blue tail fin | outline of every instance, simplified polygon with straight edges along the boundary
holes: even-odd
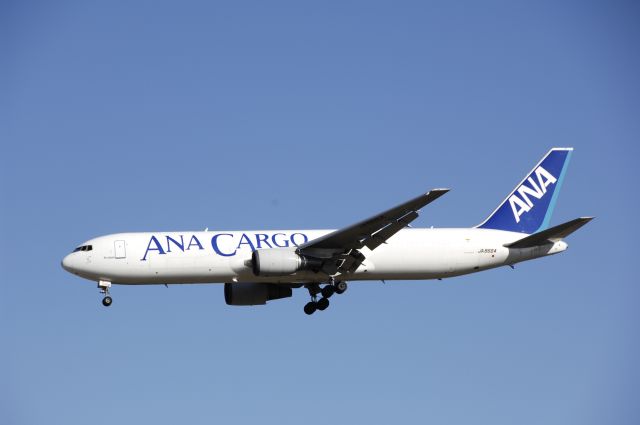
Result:
[[[552,148],[485,221],[476,227],[511,231],[532,234],[547,228],[566,172],[573,148]]]

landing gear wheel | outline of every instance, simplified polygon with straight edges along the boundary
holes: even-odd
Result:
[[[330,303],[328,298],[321,298],[317,303],[317,309],[321,311],[322,311],[329,307]]]
[[[103,306],[107,307],[111,305],[112,303],[112,299],[109,295],[109,289],[111,286],[111,282],[107,281],[100,280],[99,282],[98,280],[98,290],[99,288],[101,294],[104,294],[104,297],[102,301]]]
[[[331,285],[326,285],[322,288],[321,293],[324,298],[330,298],[336,291],[336,290],[335,286]]]
[[[308,315],[310,315],[314,313],[318,307],[318,303],[311,301],[304,306],[304,312]]]
[[[341,294],[345,292],[346,291],[348,287],[347,282],[342,281],[335,283],[335,291],[337,294]]]

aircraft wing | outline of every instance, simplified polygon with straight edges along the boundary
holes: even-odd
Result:
[[[304,255],[322,259],[323,263],[322,272],[332,275],[338,272],[354,271],[364,260],[364,255],[358,250],[366,246],[371,250],[375,249],[400,230],[405,227],[419,216],[418,211],[423,207],[435,200],[449,191],[449,189],[434,189],[428,192],[372,217],[342,229],[337,230],[326,235],[312,240],[298,247],[298,253]]]

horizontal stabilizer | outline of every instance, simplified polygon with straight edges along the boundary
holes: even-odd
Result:
[[[574,232],[593,219],[595,217],[581,217],[534,234],[528,236],[524,238],[508,244],[503,245],[508,248],[527,248],[542,245],[546,243],[555,242],[564,238]]]

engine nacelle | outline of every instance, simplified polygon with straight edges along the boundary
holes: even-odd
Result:
[[[274,248],[272,249],[261,249],[255,250],[252,254],[252,265],[253,273],[257,276],[285,276],[290,275],[302,270],[311,270],[316,271],[321,265],[321,261],[317,259],[299,255],[294,250],[283,248],[284,249]]]
[[[226,305],[242,306],[259,305],[264,305],[268,301],[278,299],[292,297],[292,288],[276,284],[266,283],[224,283],[224,294]]]

